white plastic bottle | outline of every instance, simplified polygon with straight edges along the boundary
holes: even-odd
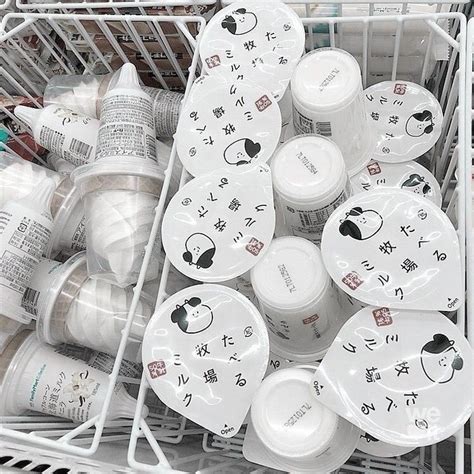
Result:
[[[128,63],[121,68],[117,82],[108,90],[103,99],[100,117],[100,126],[95,159],[100,160],[107,158],[133,158],[148,159],[156,161],[156,140],[152,98],[141,89],[135,65]]]
[[[39,341],[34,332],[22,331],[9,341],[0,356],[0,415],[22,415],[27,409],[80,422],[84,422],[101,413],[109,383],[109,375],[91,367],[86,362],[61,355],[52,347]],[[132,418],[135,410],[135,402],[126,391],[122,383],[118,382],[114,388],[110,405],[107,415],[107,419]],[[144,406],[142,415],[146,417],[149,410]]]
[[[42,109],[22,106],[17,106],[14,111],[15,115],[27,124],[32,131],[35,141],[40,145],[76,166],[80,166],[94,159],[99,125],[99,121],[84,115],[76,113],[68,109],[54,105],[50,105]]]
[[[21,199],[8,201],[0,211],[0,314],[24,323],[30,322],[31,318],[25,317],[21,304],[23,295],[45,249],[50,237],[53,223],[50,208],[50,202],[55,186],[54,180],[46,178],[29,194]]]

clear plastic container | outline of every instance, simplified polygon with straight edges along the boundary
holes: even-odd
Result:
[[[121,288],[102,280],[90,279],[87,274],[85,254],[80,252],[63,264],[49,260],[44,263],[34,277],[29,292],[36,300],[36,313],[38,336],[42,341],[54,345],[65,343],[75,344],[116,355],[126,322],[133,295],[132,288]],[[144,331],[152,312],[151,308],[142,298],[138,304],[136,313],[131,329],[131,336],[133,340],[129,342],[126,352],[126,359],[135,360]]]
[[[114,159],[113,161],[103,160],[78,168],[71,176],[80,191],[84,204],[88,271],[92,278],[100,278],[122,287],[128,286],[137,282],[141,266],[151,230],[164,179],[159,167],[150,160],[131,161]],[[158,277],[159,267],[159,256],[157,252],[151,259],[146,276],[146,280],[152,280]]]

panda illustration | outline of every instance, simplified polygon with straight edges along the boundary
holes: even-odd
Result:
[[[248,138],[242,138],[232,143],[225,149],[224,154],[224,159],[228,164],[237,166],[250,164],[254,158],[256,158],[258,154],[261,150],[261,146],[259,142],[254,142]]]
[[[233,11],[231,15],[226,15],[221,24],[222,28],[226,29],[230,33],[233,35],[243,35],[255,29],[257,25],[258,21],[256,15],[253,13],[248,11],[244,8],[240,8]]]
[[[404,189],[404,188],[415,193],[415,194],[419,194],[425,196],[431,194],[431,187],[420,174],[412,174],[402,183],[401,188]]]
[[[406,123],[405,127],[406,133],[410,136],[415,137],[419,137],[423,135],[432,133],[434,126],[432,113],[428,110],[424,110],[423,112],[416,113],[409,117]]]
[[[208,305],[202,304],[200,297],[192,297],[188,300],[185,300],[182,305],[177,305],[171,314],[171,321],[177,325],[181,331],[187,334],[196,334],[204,331],[209,328],[213,321],[213,313],[211,309]]]
[[[190,265],[195,265],[197,269],[201,268],[206,269],[212,266],[216,248],[212,239],[203,233],[194,233],[188,237],[185,243],[185,251],[182,256],[183,260]]]
[[[344,236],[349,236],[356,240],[367,240],[376,234],[381,228],[383,224],[383,218],[377,211],[371,210],[364,210],[360,207],[354,207],[347,213],[344,221],[342,221],[339,227],[339,232]]]

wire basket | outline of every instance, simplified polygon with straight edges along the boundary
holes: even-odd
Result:
[[[25,97],[34,106],[41,107],[40,97],[49,77],[58,73],[70,74],[112,72],[139,53],[143,63],[141,77],[148,85],[184,89],[186,98],[191,83],[199,72],[198,49],[204,18],[197,16],[98,15],[94,12],[86,15],[19,13],[5,15],[0,27],[1,91],[6,101],[0,105],[0,109],[16,126],[6,130],[12,143],[32,158],[42,159],[25,138],[26,131],[11,111],[11,106],[18,103],[17,95]],[[322,32],[328,46],[347,48],[348,26],[356,26],[360,31],[357,58],[361,66],[364,86],[387,79],[407,79],[428,87],[438,97],[444,113],[442,132],[431,158],[432,170],[442,184],[443,208],[452,218],[457,228],[463,258],[466,247],[466,213],[468,168],[466,157],[470,152],[466,120],[466,20],[462,14],[453,12],[412,15],[353,17],[304,17],[303,21],[307,34],[307,51],[318,47]],[[54,418],[28,415],[1,419],[0,435],[6,438],[5,450],[15,449],[14,443],[29,443],[74,455],[73,467],[79,458],[88,457],[128,464],[133,472],[166,469],[207,472],[266,472],[265,468],[249,464],[242,456],[242,435],[225,440],[166,410],[156,399],[152,417],[142,419],[142,407],[154,397],[144,376],[135,382],[139,387],[134,421],[106,422],[111,396],[125,349],[164,208],[172,170],[176,160],[176,150],[173,146],[162,194],[145,254],[144,260],[110,381],[107,399],[99,416],[80,425]],[[418,449],[403,459],[385,459],[357,453],[341,468],[343,472],[366,472],[372,470],[388,472],[429,472],[427,465],[437,466],[437,446]],[[419,46],[417,67],[412,70],[403,62],[405,36],[414,28],[426,32],[427,39]],[[384,72],[380,73],[373,41],[376,30],[384,24],[393,29],[391,46],[385,56]],[[455,440],[456,472],[464,473],[464,436],[460,430]],[[164,301],[170,264],[165,258],[157,299],[157,305]],[[171,75],[165,75],[152,56],[157,46],[164,55]],[[182,66],[174,58],[178,48],[188,54],[189,64]],[[462,307],[457,313],[457,324],[463,332],[467,321]],[[434,49],[441,45],[447,52],[442,61],[433,59]],[[111,446],[119,446],[120,456],[111,457]],[[472,315],[472,281],[467,300]],[[181,183],[189,177],[184,172]],[[114,472],[131,472],[125,468]]]

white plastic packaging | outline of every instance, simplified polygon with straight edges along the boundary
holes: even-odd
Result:
[[[350,184],[343,157],[337,145],[329,139],[315,135],[304,135],[295,137],[281,145],[273,156],[271,165],[273,184],[276,198],[277,218],[281,227],[285,234],[303,237],[317,244],[320,243],[324,225],[332,212],[350,196]]]
[[[322,358],[346,320],[339,303],[338,296],[331,284],[331,280],[324,266],[319,248],[307,240],[297,237],[282,237],[273,240],[264,256],[251,271],[251,280],[254,291],[261,305],[268,329],[273,352],[287,359],[300,362],[313,362]]]
[[[99,76],[89,75],[62,75],[54,76],[49,80],[44,93],[44,104],[48,105],[53,104],[59,105],[95,118],[99,118],[103,99],[108,87],[112,87],[118,74],[108,74]],[[142,85],[142,89],[152,98],[156,133],[157,137],[172,137],[176,131],[182,101],[184,97],[182,93],[149,87]]]
[[[124,289],[101,280],[95,280],[88,277],[86,269],[86,259],[84,254],[80,252],[63,264],[50,260],[43,261],[32,280],[31,285],[25,293],[23,305],[27,311],[34,311],[33,315],[37,320],[37,332],[41,341],[54,345],[65,343],[75,344],[116,355],[133,296],[132,288]],[[150,306],[144,301],[140,299],[131,329],[131,337],[136,341],[130,341],[126,350],[126,359],[135,360],[144,331],[152,312]]]
[[[61,174],[68,175],[75,169],[75,165],[65,160],[55,153],[49,152],[46,160],[49,167]]]
[[[117,80],[104,96],[101,107],[100,122],[95,160],[124,158],[145,159],[156,161],[156,140],[152,101],[149,95],[141,89],[135,66],[129,62],[122,66]]]
[[[23,121],[32,130],[35,141],[40,145],[76,166],[84,164],[94,159],[99,125],[99,121],[89,117],[55,105],[51,105],[41,109],[23,106],[17,106],[14,111],[15,115]]]
[[[313,396],[310,389],[312,371],[301,368],[293,367],[276,371],[265,378],[254,396],[250,412],[252,422],[247,431],[243,448],[244,455],[248,460],[276,469],[293,472],[321,473],[335,471],[351,456],[356,447],[360,434],[360,430],[317,401]]]
[[[85,362],[62,355],[49,346],[42,343],[36,338],[36,334],[29,331],[22,331],[10,340],[0,356],[0,415],[20,415],[29,410],[72,420],[76,422],[84,422],[101,413],[109,383],[109,375],[89,366]],[[108,419],[124,418],[133,418],[136,401],[128,395],[123,384],[119,382],[115,386],[107,415]],[[143,416],[147,416],[149,410],[144,406]]]
[[[21,199],[8,201],[0,210],[0,285],[1,289],[0,308],[0,314],[23,323],[27,323],[32,319],[24,317],[21,305],[22,297],[45,249],[50,237],[53,223],[50,208],[51,197],[54,190],[54,182],[46,177],[34,191]]]
[[[357,61],[347,52],[334,48],[321,48],[307,54],[301,59],[296,68],[291,81],[291,87],[293,103],[293,121],[295,134],[319,134],[332,139],[340,148],[345,160],[348,173],[352,176],[366,165],[370,158],[370,153],[373,143],[368,124],[363,94],[361,72]]]

